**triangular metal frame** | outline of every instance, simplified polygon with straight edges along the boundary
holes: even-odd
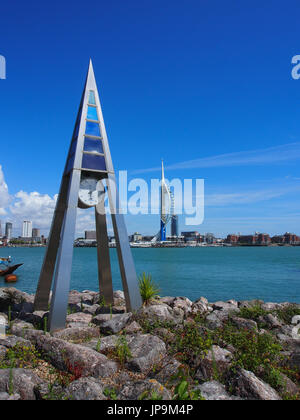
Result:
[[[108,197],[116,243],[119,264],[126,304],[127,311],[138,310],[142,304],[134,263],[130,247],[124,218],[120,206],[119,196],[116,186],[116,179],[111,157],[100,101],[92,64],[90,60],[87,77],[71,142],[50,231],[48,242],[35,297],[35,310],[47,311],[54,276],[54,283],[48,325],[50,331],[60,330],[65,327],[67,313],[70,284],[79,189],[82,174],[93,173],[100,179],[106,179]],[[106,218],[103,201],[95,207],[99,288],[107,305],[113,304],[113,293],[111,269],[109,253]],[[82,162],[86,129],[87,113],[90,91],[94,92],[99,122],[106,169],[101,168],[89,170],[82,168]]]

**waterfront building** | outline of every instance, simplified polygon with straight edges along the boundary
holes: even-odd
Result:
[[[96,231],[85,231],[85,240],[96,240]]]
[[[7,240],[10,240],[12,237],[12,225],[13,227],[12,223],[8,222],[7,222],[5,226],[5,236]]]
[[[171,236],[174,237],[178,237],[179,233],[178,219],[178,215],[172,215],[171,222]]]
[[[0,239],[2,236],[2,230],[1,219],[0,222]]]
[[[143,240],[143,236],[137,232],[134,233],[134,234],[129,237],[130,242],[139,242]]]
[[[32,231],[32,237],[35,238],[40,238],[41,234],[40,236],[40,229],[36,228],[33,228]]]
[[[22,230],[22,238],[31,238],[32,236],[32,222],[30,221],[23,221]]]

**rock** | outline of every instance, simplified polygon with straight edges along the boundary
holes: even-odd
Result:
[[[239,312],[238,303],[239,302],[234,301],[222,302],[224,301],[219,301],[214,303],[213,302],[212,306],[214,310],[223,311],[228,313],[233,312]]]
[[[134,334],[142,331],[142,329],[140,325],[135,321],[132,322],[124,328],[124,332],[127,334]]]
[[[165,344],[162,340],[155,336],[149,334],[135,335],[133,339],[129,344],[129,346],[131,353],[132,357],[128,363],[127,362],[127,367],[132,370],[138,372],[142,372],[144,373],[148,371],[155,365],[159,364],[166,356],[166,348]]]
[[[252,372],[241,369],[234,376],[229,379],[228,385],[232,391],[232,393],[240,397],[244,398],[248,400],[281,400],[279,394],[269,385],[258,378]]]
[[[192,313],[195,314],[204,314],[212,312],[213,310],[212,306],[209,305],[208,300],[202,297],[192,303]]]
[[[15,330],[15,334],[16,336],[24,338],[24,339],[29,341],[33,344],[36,345],[37,341],[40,336],[45,335],[45,333],[44,332],[40,330],[30,329],[22,329],[18,330]],[[49,335],[48,332],[46,335],[50,336]]]
[[[281,373],[280,376],[280,381],[281,383],[279,387],[279,392],[282,394],[287,394],[291,396],[296,395],[299,393],[300,393],[300,387],[298,386],[290,379],[285,375]]]
[[[35,329],[34,328],[33,324],[18,320],[17,320],[15,321],[14,321],[10,329],[12,334],[23,337],[22,336],[22,334],[24,330],[33,329]]]
[[[79,312],[77,313],[71,314],[67,316],[66,323],[67,328],[80,327],[84,327],[91,323],[92,319],[93,318],[91,314],[83,313],[84,312]]]
[[[183,311],[185,316],[192,312],[192,301],[185,297],[176,297],[171,304],[171,307],[174,309],[179,309]]]
[[[233,400],[234,398],[229,395],[226,390],[224,385],[214,380],[212,381],[206,382],[196,387],[195,390],[199,390],[201,394],[201,396],[207,400]]]
[[[153,334],[163,339],[164,342],[168,342],[169,343],[174,341],[176,336],[172,332],[165,328],[156,328],[153,332]]]
[[[131,320],[132,318],[132,313],[125,313],[127,314],[122,314],[112,315],[108,314],[98,315],[92,320],[92,323],[98,326],[100,326],[100,332],[106,334],[115,334],[122,330]]]
[[[125,301],[125,296],[123,291],[119,290],[113,292],[114,299],[124,299]]]
[[[35,374],[35,373],[28,369],[2,369],[0,372],[0,392],[9,392],[12,387],[13,393],[19,394],[22,400],[37,400],[34,391],[34,387],[44,382]],[[12,376],[12,384],[11,381],[11,374]]]
[[[8,393],[4,392],[0,392],[0,401],[3,400],[3,401],[6,400],[12,401],[15,400],[15,401],[17,400],[21,400],[21,398],[19,394],[15,394],[9,395]]]
[[[6,336],[6,338],[2,339],[0,339],[0,345],[5,347],[7,348],[11,348],[16,346],[17,345],[27,346],[31,346],[31,342],[20,337],[11,335],[10,336]]]
[[[84,346],[74,344],[46,335],[41,335],[36,338],[36,345],[38,349],[46,355],[54,366],[61,370],[66,370],[73,374],[75,371],[82,376],[105,377],[111,376],[113,374],[117,371],[117,365],[115,362],[111,361],[104,355]]]
[[[269,312],[281,309],[282,307],[282,305],[277,303],[267,302],[268,303],[263,303],[261,306],[261,307],[264,311]]]
[[[277,337],[285,349],[289,350],[293,352],[300,352],[300,339],[293,339],[292,337],[281,334],[277,334]]]
[[[33,301],[33,297],[29,295],[14,288],[0,288],[0,312],[7,312],[10,307],[12,311],[15,304],[16,305],[17,305],[25,303],[32,303]]]
[[[99,380],[92,377],[87,377],[85,378],[81,378],[71,383],[66,389],[65,394],[68,399],[75,400],[107,400],[103,393],[103,387]]]
[[[256,322],[252,320],[248,319],[241,318],[237,317],[232,317],[231,320],[232,324],[236,326],[238,328],[242,330],[258,330],[258,326]]]
[[[151,371],[147,377],[155,379],[159,382],[165,386],[169,386],[174,385],[178,382],[178,378],[175,378],[181,365],[182,364],[175,359],[173,358],[167,358],[169,359],[163,361],[162,366],[159,367]]]
[[[157,321],[174,323],[182,322],[184,317],[184,311],[178,308],[172,309],[167,305],[165,304],[157,304],[149,306],[143,307],[138,311],[138,316],[145,318],[151,323],[153,323]]]
[[[44,383],[36,386],[35,385],[34,392],[37,400],[61,400],[65,398],[64,391],[63,387],[56,384]]]
[[[99,305],[95,304],[91,305],[83,304],[82,307],[82,312],[94,316],[99,312],[96,311],[99,311],[100,307]]]
[[[34,311],[34,306],[33,302],[22,302],[24,303],[15,304],[12,306],[12,310],[13,312],[22,313],[20,312],[27,313],[33,313]]]
[[[216,376],[221,378],[228,369],[230,368],[233,357],[232,353],[227,350],[222,348],[218,346],[213,345],[211,350],[204,357],[200,362],[200,364],[197,370],[195,375],[195,379],[204,382],[211,379]]]
[[[85,326],[87,327],[78,327],[68,328],[53,333],[53,336],[60,339],[67,341],[82,341],[89,340],[93,338],[96,338],[100,336],[100,332],[98,328]]]
[[[18,315],[18,319],[22,320],[23,321],[34,325],[40,327],[38,328],[43,328],[44,326],[45,318],[49,319],[49,312],[41,311],[36,311],[32,313],[30,313],[20,312]]]
[[[174,299],[176,298],[168,296],[167,296],[165,297],[161,297],[160,299],[160,303],[166,304],[167,305],[171,307],[173,306]]]
[[[293,369],[297,369],[295,370],[300,371],[300,351],[296,351],[298,352],[293,352],[290,357],[288,361],[288,365]]]
[[[119,306],[125,306],[125,296],[123,291],[118,290],[113,293],[114,299],[114,305]]]
[[[267,315],[259,317],[259,321],[264,324],[266,324],[269,329],[276,329],[282,327],[283,324],[280,322],[278,318],[271,314],[267,314]]]
[[[104,337],[100,337],[97,339],[92,339],[91,341],[84,343],[82,343],[83,346],[105,354],[106,353],[111,350],[112,350],[116,349],[118,342],[119,339],[120,341],[120,336],[114,335],[109,335],[111,336]],[[127,343],[131,341],[133,337],[127,336],[129,337],[125,336]]]
[[[224,322],[228,320],[228,313],[224,311],[216,310],[215,311],[209,314],[206,318],[206,323],[208,327],[209,328],[213,330],[222,327]]]
[[[124,306],[112,306],[114,307],[102,306],[98,305],[98,308],[96,312],[96,315],[103,314],[111,314],[109,313],[116,314],[121,314],[126,313],[126,307]]]
[[[142,380],[134,382],[129,382],[124,385],[121,389],[118,395],[118,400],[135,400],[142,399],[149,400],[153,399],[153,394],[161,396],[163,400],[172,400],[171,395],[169,391],[164,387],[160,383],[153,379],[149,379],[147,380]]]
[[[264,302],[264,301],[256,299],[255,300],[247,301],[243,301],[239,302],[239,308],[252,308],[257,306],[261,307]]]

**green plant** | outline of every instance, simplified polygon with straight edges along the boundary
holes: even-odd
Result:
[[[0,362],[0,369],[11,368],[16,368],[14,367],[23,368],[35,368],[38,366],[40,359],[40,355],[37,351],[34,346],[28,346],[21,344],[23,343],[18,343],[13,347],[8,350],[5,356],[5,359]]]
[[[248,308],[246,307],[241,308],[238,316],[242,318],[247,319],[253,320],[259,323],[259,318],[264,316],[270,313],[271,312],[266,311],[260,307],[262,306],[258,304],[255,305]]]
[[[96,349],[97,352],[100,352],[101,348],[101,338],[100,336],[97,342]]]
[[[132,357],[132,355],[126,339],[124,336],[120,336],[118,339],[116,346],[115,353],[121,365],[123,366],[126,361]]]
[[[139,287],[141,296],[143,301],[145,305],[149,304],[150,301],[158,296],[159,292],[159,288],[158,287],[154,282],[150,274],[143,273],[139,278]]]
[[[182,369],[178,369],[180,370],[176,376],[179,380],[179,381],[174,390],[173,400],[204,400],[204,399],[201,395],[200,390],[196,389],[191,389],[194,385],[189,379],[185,373]]]
[[[175,335],[174,341],[170,344],[170,348],[171,352],[176,353],[182,362],[190,364],[194,363],[194,360],[196,360],[196,365],[198,359],[204,357],[211,348],[212,346],[212,341],[210,336],[207,332],[203,333],[201,329],[194,323],[187,323],[181,327],[178,327],[171,332]]]
[[[110,400],[117,400],[117,394],[115,389],[113,388],[106,387],[103,392],[104,395]]]

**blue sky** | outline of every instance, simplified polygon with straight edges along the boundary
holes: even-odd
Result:
[[[53,1],[49,4],[34,1],[6,3],[1,6],[0,51],[7,61],[7,80],[0,80],[0,163],[8,190],[2,188],[1,221],[12,220],[17,228],[23,217],[30,217],[47,232],[54,196],[57,192],[89,60],[92,57],[114,164],[117,170],[127,169],[134,178],[136,171],[147,180],[160,175],[157,169],[163,156],[168,178],[204,178],[206,207],[204,225],[187,228],[224,235],[231,232],[251,233],[256,230],[278,233],[288,230],[300,234],[300,172],[300,81],[291,78],[291,58],[300,52],[299,1],[256,1],[188,0],[184,2],[175,0],[128,1],[114,0],[108,2],[91,0],[87,4],[77,1]],[[155,234],[160,224],[156,216],[127,216],[128,230]],[[81,216],[80,231],[91,222],[87,213]],[[181,229],[186,230],[181,217]],[[10,203],[5,197],[9,193]]]

